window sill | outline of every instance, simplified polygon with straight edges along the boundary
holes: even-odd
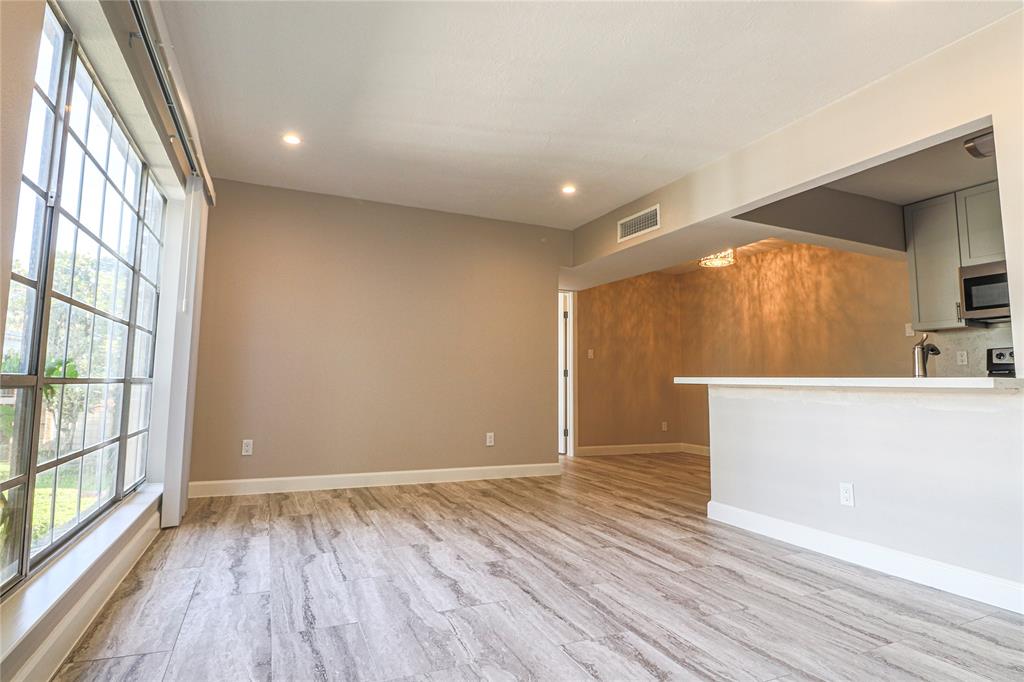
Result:
[[[103,588],[98,578],[108,569],[116,566],[118,556],[135,537],[152,526],[152,534],[143,539],[147,546],[159,529],[157,511],[163,488],[158,484],[146,484],[110,511],[48,563],[43,569],[16,588],[4,599],[0,613],[0,660],[7,671],[20,670],[50,636],[60,636],[64,619],[84,602],[90,588]],[[108,594],[88,596],[101,597],[100,605],[107,600]],[[88,614],[88,623],[94,614]],[[118,584],[123,575],[116,577]]]

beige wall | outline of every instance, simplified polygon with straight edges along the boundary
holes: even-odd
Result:
[[[896,376],[909,374],[912,340],[904,336],[904,325],[910,318],[908,275],[905,262],[802,245],[796,245],[740,259],[735,266],[717,270],[701,269],[679,275],[651,274],[579,292],[577,301],[578,415],[580,446],[676,442],[708,445],[707,395],[705,387],[671,385],[671,376]],[[660,421],[669,420],[670,431],[661,433]],[[587,360],[586,349],[595,349],[595,359]]]
[[[218,180],[218,204],[210,213],[203,300],[191,477],[193,481],[550,462],[556,461],[557,268],[569,258],[571,234],[559,230]],[[239,455],[241,439],[254,438],[254,457]],[[486,431],[496,432],[496,447],[483,446]]]

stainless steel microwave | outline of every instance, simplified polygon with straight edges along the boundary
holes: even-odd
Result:
[[[1010,318],[1009,290],[1007,280],[1006,261],[1001,261],[979,265],[962,267],[959,270],[960,284],[960,314],[964,320],[987,321]]]

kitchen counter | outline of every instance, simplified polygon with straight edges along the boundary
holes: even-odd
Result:
[[[676,385],[707,385],[712,499],[707,508],[710,518],[990,604],[1024,613],[1024,390],[1023,379],[976,377],[889,378],[773,377],[675,377]]]
[[[925,378],[905,377],[708,377],[674,377],[673,382],[680,385],[693,385],[782,388],[787,387],[812,388],[912,389],[975,390],[1001,390],[1018,391],[1024,388],[1024,379],[980,377],[929,377]]]

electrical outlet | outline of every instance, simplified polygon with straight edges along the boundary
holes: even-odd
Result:
[[[667,432],[668,430],[669,425],[668,421],[662,421],[661,424],[661,431],[663,432]]]
[[[912,323],[905,323],[905,337],[912,337],[916,335],[916,333],[913,327]]]
[[[962,366],[968,365],[968,353],[966,350],[962,350],[956,352],[956,361],[957,365]]]
[[[840,504],[844,506],[848,506],[852,507],[855,506],[854,489],[853,483],[842,482],[839,484],[840,492]]]
[[[241,455],[244,456],[253,456],[253,440],[249,439],[242,440]]]
[[[594,354],[594,349],[587,349],[587,359],[594,359],[595,355]]]
[[[489,447],[493,447],[495,444],[495,436],[494,432],[487,432],[485,435],[485,446]]]

